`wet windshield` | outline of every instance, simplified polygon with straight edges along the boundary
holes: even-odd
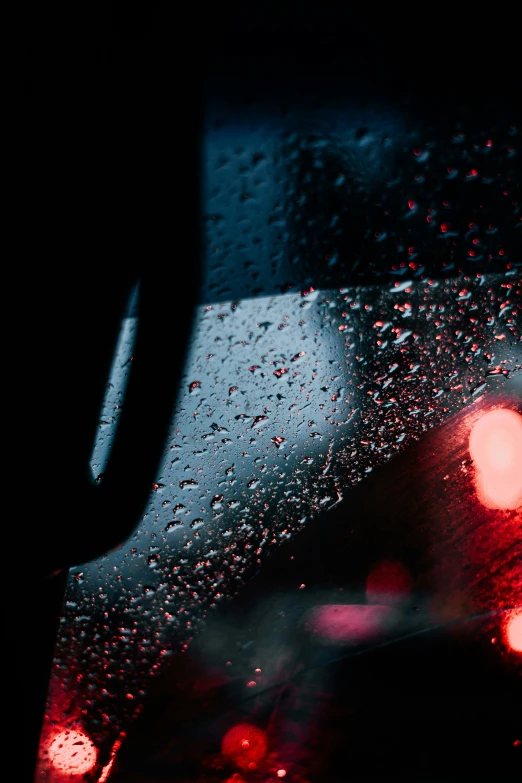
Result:
[[[395,108],[357,105],[351,110],[240,114],[209,106],[203,140],[203,208],[205,275],[188,357],[161,464],[139,527],[123,545],[97,560],[71,568],[56,647],[36,779],[103,781],[287,781],[390,780],[389,771],[413,776],[427,756],[462,765],[467,754],[484,753],[485,763],[509,764],[520,750],[521,594],[522,413],[521,392],[520,128],[508,118],[488,118],[471,129],[463,119],[425,126]],[[138,292],[123,321],[91,461],[93,476],[101,482],[123,402],[140,315]],[[166,373],[174,334],[163,339]]]

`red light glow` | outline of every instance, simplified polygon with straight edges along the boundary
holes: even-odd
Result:
[[[511,650],[517,652],[522,652],[522,608],[514,611],[508,619],[505,628],[505,635],[506,641]]]
[[[504,509],[515,509],[522,505],[522,416],[510,409],[497,409],[483,415],[474,426],[470,434],[469,449],[476,468],[475,483],[479,499],[487,508]]]
[[[367,578],[366,585],[366,594],[368,602],[373,604],[377,603],[382,604],[398,604],[407,599],[411,592],[412,583],[412,579],[408,571],[400,562],[392,560],[384,560],[375,565],[370,572]]]
[[[49,757],[55,769],[73,775],[82,775],[89,771],[95,766],[97,758],[97,751],[94,745],[86,735],[81,732],[72,730],[64,730],[54,737],[49,746]]]
[[[228,757],[241,769],[254,769],[258,762],[262,760],[267,751],[267,745],[265,732],[252,724],[243,723],[232,727],[225,735],[222,742],[222,754]]]
[[[335,644],[360,643],[369,641],[377,637],[395,625],[398,619],[397,611],[387,606],[378,606],[333,604],[314,607],[308,614],[306,625],[307,630],[317,635],[321,640]]]
[[[105,783],[107,780],[114,764],[117,754],[121,746],[123,738],[126,736],[126,732],[121,732],[119,738],[115,742],[112,748],[108,764],[103,767],[102,772],[98,780],[98,783]]]

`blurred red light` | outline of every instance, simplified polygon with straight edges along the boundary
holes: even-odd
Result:
[[[522,505],[522,416],[510,409],[496,409],[482,416],[474,426],[470,435],[469,449],[476,468],[475,484],[480,501],[488,508],[507,509],[515,509]]]
[[[223,755],[227,756],[241,769],[253,769],[257,764],[265,756],[267,749],[267,745],[265,732],[252,724],[243,723],[232,727],[225,735],[222,742],[222,749]]]
[[[371,570],[367,578],[366,585],[366,595],[369,603],[390,604],[394,605],[402,602],[407,599],[410,594],[412,585],[412,580],[408,571],[400,562],[392,560],[384,560],[375,565]]]
[[[522,652],[522,608],[514,612],[508,619],[506,624],[505,633],[507,643],[511,650],[517,652]]]
[[[361,643],[370,641],[380,636],[396,624],[398,620],[398,611],[387,606],[331,604],[318,606],[309,611],[305,628],[325,642],[332,644]]]
[[[97,751],[94,745],[88,737],[80,731],[68,730],[64,730],[54,737],[49,746],[49,756],[54,768],[70,775],[82,775],[89,771],[95,766],[97,758]]]

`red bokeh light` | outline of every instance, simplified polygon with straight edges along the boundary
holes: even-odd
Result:
[[[95,766],[97,758],[97,751],[93,743],[86,735],[79,731],[71,730],[64,730],[54,737],[49,746],[49,757],[54,768],[70,775],[82,775],[89,771]]]
[[[222,754],[228,757],[241,769],[254,769],[258,762],[262,760],[267,751],[267,744],[265,732],[252,724],[243,723],[232,727],[225,735],[222,742]]]
[[[513,652],[522,652],[522,608],[514,611],[506,621],[505,630],[505,636],[507,644]]]
[[[394,605],[402,602],[407,599],[411,592],[412,584],[412,579],[408,571],[400,562],[393,560],[383,560],[375,565],[371,570],[367,578],[366,585],[366,595],[369,603],[390,604]]]
[[[359,643],[371,641],[384,633],[396,624],[398,612],[387,606],[379,606],[332,604],[313,607],[308,614],[306,624],[306,629],[315,634],[323,641],[334,644]]]
[[[470,434],[469,449],[476,468],[475,483],[479,499],[487,508],[506,509],[515,509],[522,505],[522,416],[512,410],[500,408],[487,413],[476,422]]]

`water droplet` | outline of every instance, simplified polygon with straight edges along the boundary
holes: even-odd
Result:
[[[168,524],[165,528],[165,532],[169,532],[177,527],[182,526],[183,522],[179,520],[174,520]]]
[[[198,482],[192,479],[186,479],[188,480],[184,480],[180,481],[179,485],[181,489],[190,489],[195,488],[199,486]]]

